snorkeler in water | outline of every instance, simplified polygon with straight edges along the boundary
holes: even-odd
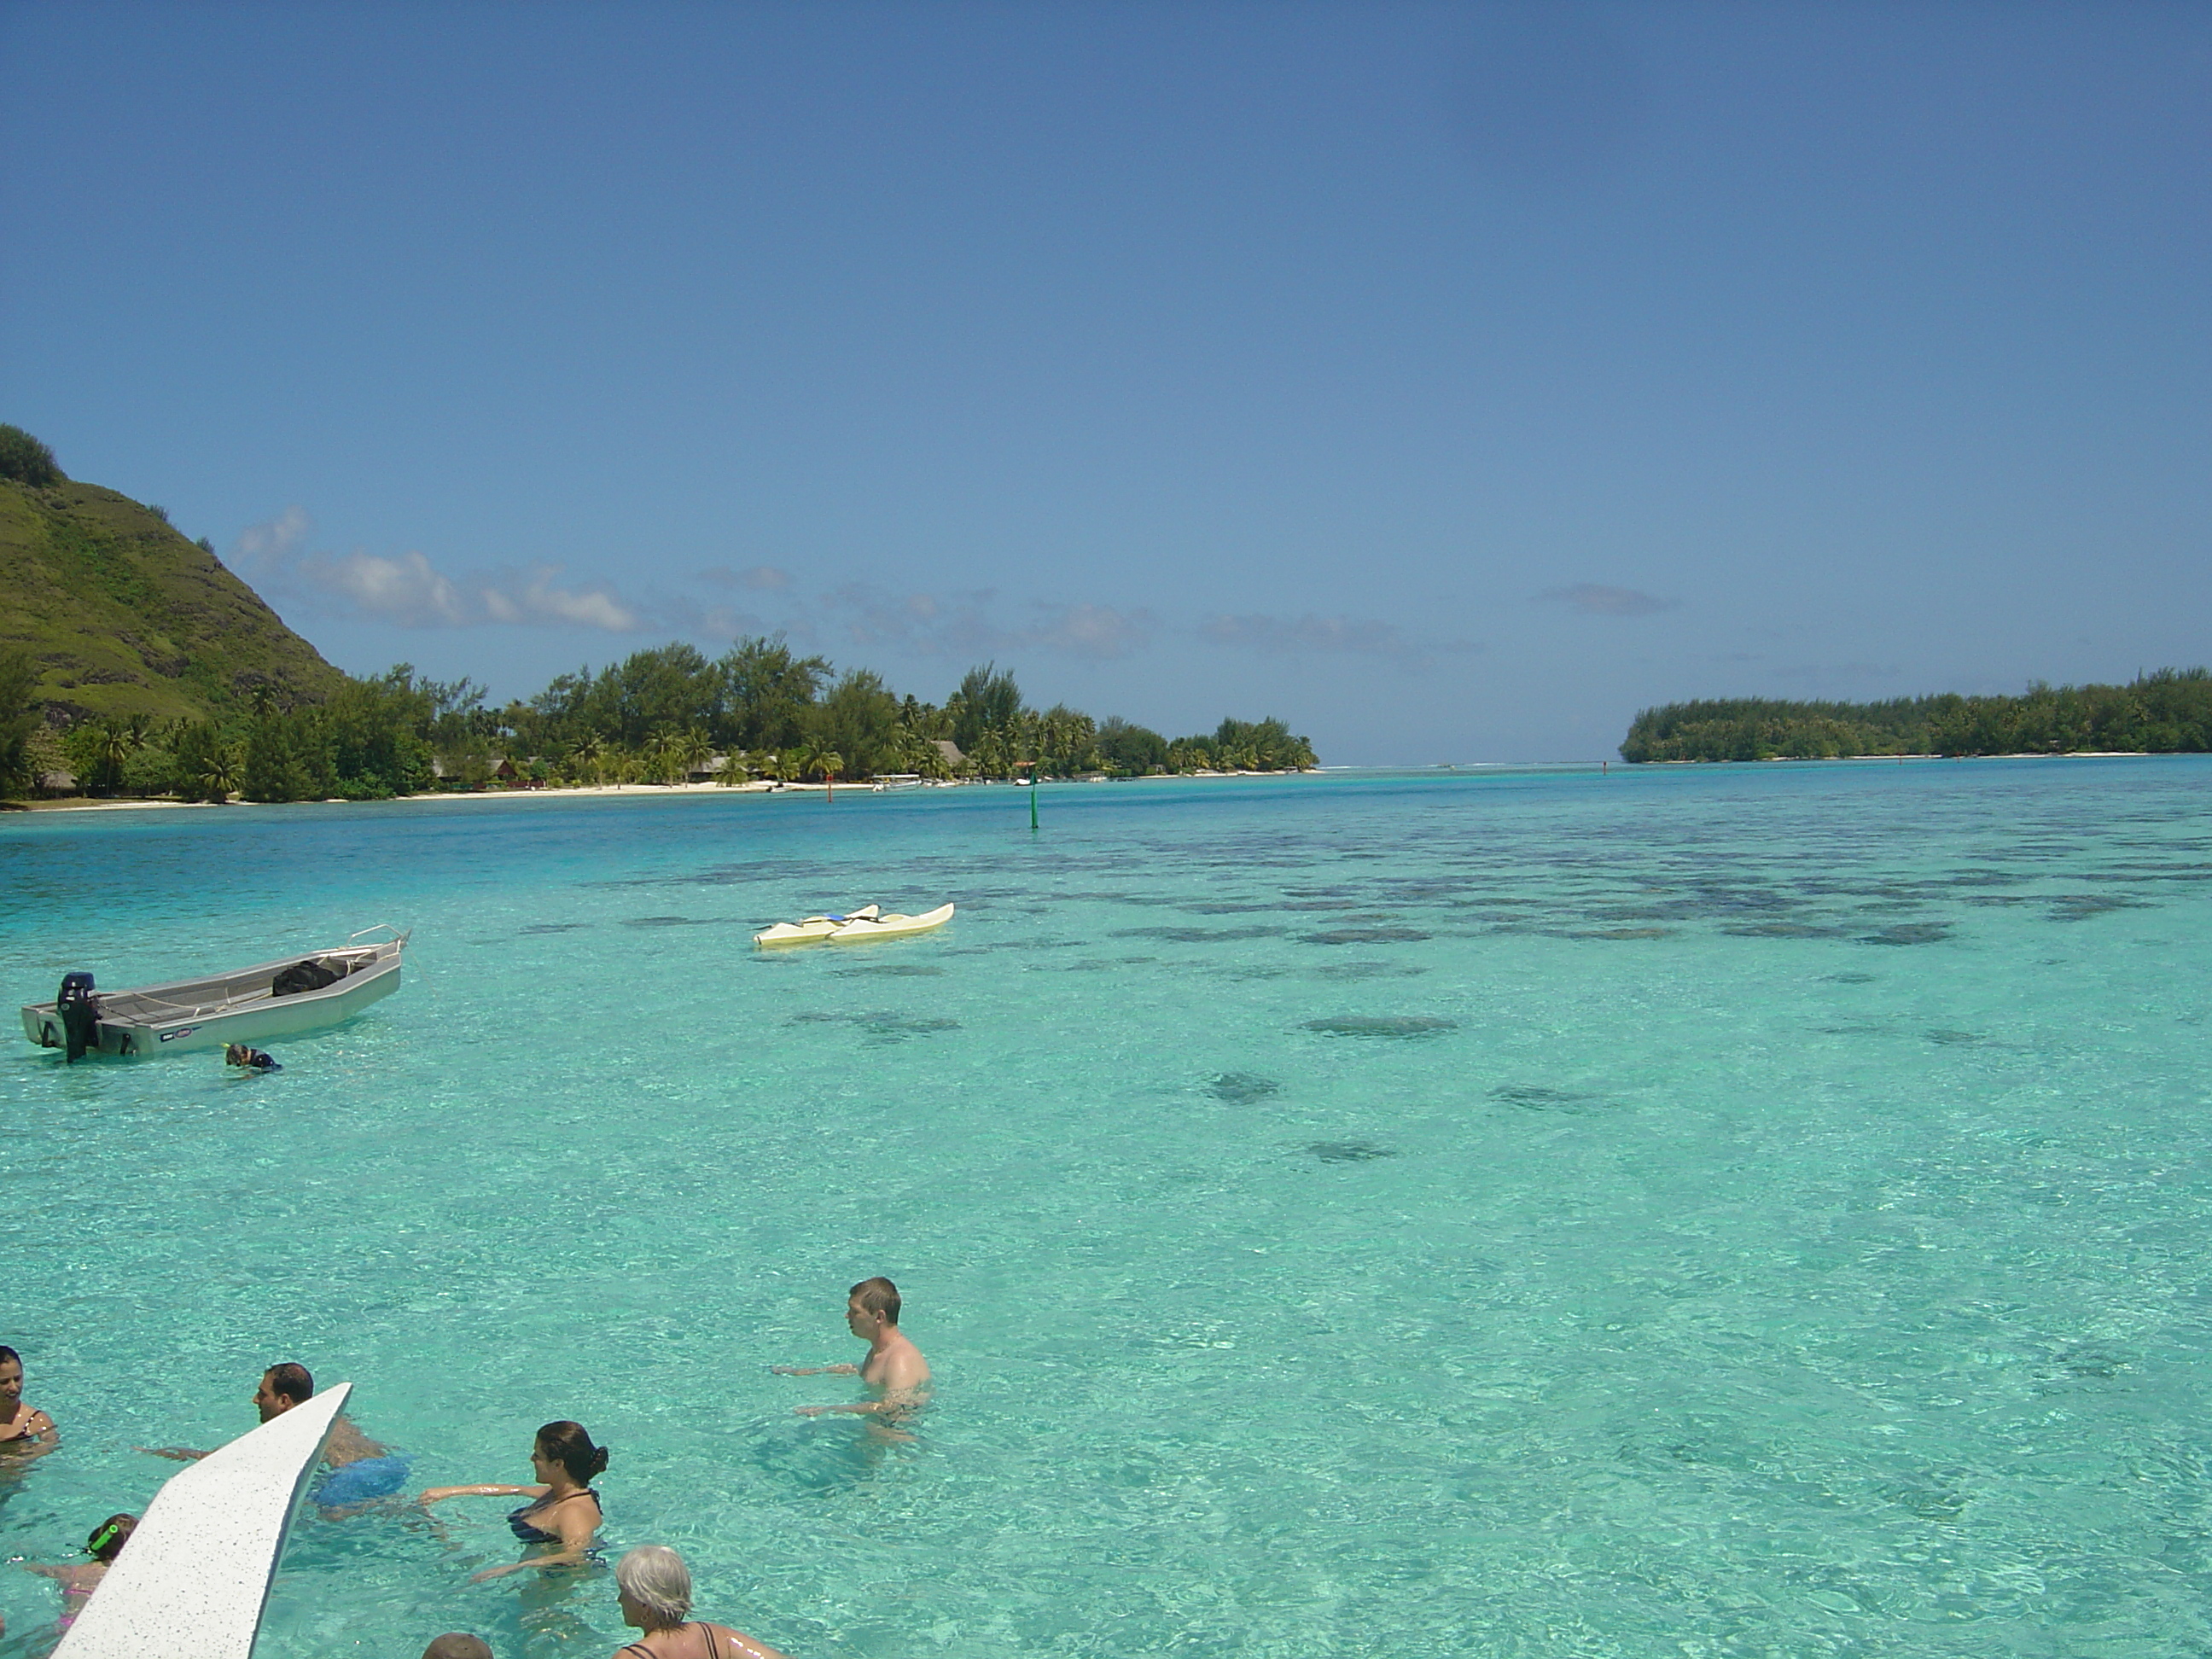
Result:
[[[62,1588],[63,1607],[58,1627],[65,1632],[73,1624],[132,1534],[139,1517],[124,1512],[111,1516],[91,1532],[84,1548],[92,1559],[89,1563],[52,1565],[23,1564],[27,1571],[56,1580]]]
[[[227,1066],[246,1068],[254,1072],[265,1073],[283,1070],[282,1065],[266,1052],[241,1044],[232,1043],[226,1046],[225,1062]]]

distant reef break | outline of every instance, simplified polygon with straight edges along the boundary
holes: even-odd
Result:
[[[2212,672],[2198,668],[2159,670],[2124,685],[2053,686],[2038,682],[2020,696],[1940,695],[1868,703],[1720,699],[1671,703],[1638,713],[1619,751],[1630,763],[1752,761],[1915,755],[1969,756],[2095,752],[2204,752],[2212,750]]]

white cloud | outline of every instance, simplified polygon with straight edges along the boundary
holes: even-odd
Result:
[[[1150,610],[1140,607],[1126,611],[1103,605],[1079,604],[1062,606],[1040,606],[1045,616],[1015,643],[1036,645],[1073,655],[1103,659],[1118,659],[1146,647],[1159,628],[1158,620]]]
[[[1142,649],[1159,629],[1158,618],[1146,608],[1123,610],[1100,605],[1032,602],[1028,608],[1036,619],[1025,624],[1003,624],[994,613],[994,592],[979,589],[941,596],[927,592],[890,594],[861,583],[848,583],[824,595],[822,604],[857,647],[889,646],[923,656],[981,656],[1004,651],[1037,650],[1095,659],[1116,659]]]
[[[740,571],[726,567],[714,567],[698,573],[698,580],[720,587],[741,587],[755,591],[778,592],[790,589],[793,579],[788,572],[780,568],[768,565],[759,565]]]
[[[313,522],[304,510],[294,505],[273,520],[250,527],[237,538],[233,565],[272,592],[297,593],[337,603],[346,611],[409,627],[463,627],[496,624],[528,627],[578,627],[618,633],[638,632],[647,624],[637,611],[603,584],[564,585],[562,567],[550,564],[452,577],[440,572],[419,550],[389,557],[358,550],[342,555],[305,551]]]
[[[294,569],[298,578],[312,589],[349,601],[355,610],[410,626],[461,626],[471,620],[468,599],[453,582],[435,571],[420,551],[410,551],[394,560],[357,551],[341,556],[319,555],[300,561]]]
[[[312,520],[303,508],[295,504],[289,506],[276,518],[247,528],[239,538],[230,562],[234,569],[252,572],[279,569],[299,556],[312,529]]]
[[[1560,603],[1581,614],[1630,617],[1645,616],[1674,608],[1680,601],[1662,598],[1637,589],[1590,583],[1582,583],[1547,590],[1537,596],[1540,600]]]

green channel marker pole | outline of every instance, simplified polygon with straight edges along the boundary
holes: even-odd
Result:
[[[1039,769],[1032,765],[1031,793],[1030,805],[1032,833],[1038,830],[1037,786]]]

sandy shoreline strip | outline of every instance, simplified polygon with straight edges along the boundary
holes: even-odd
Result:
[[[626,784],[433,792],[353,803],[342,798],[288,803],[185,802],[165,799],[102,799],[73,797],[18,804],[19,809],[32,811],[106,811],[158,810],[210,810],[219,805],[375,805],[389,801],[453,803],[536,799],[615,797],[661,799],[684,796],[729,796],[746,794],[812,795],[830,793],[822,783],[790,781],[779,784],[757,780],[736,786],[708,781],[660,785]],[[1141,783],[1190,779],[1269,778],[1280,779],[1321,775],[1321,768],[1305,772],[1197,772],[1100,781]],[[954,780],[926,783],[921,788],[1028,787],[997,781]],[[848,793],[915,793],[911,788],[878,793],[870,783],[842,783],[836,787]],[[1053,780],[1056,784],[1092,780]]]

